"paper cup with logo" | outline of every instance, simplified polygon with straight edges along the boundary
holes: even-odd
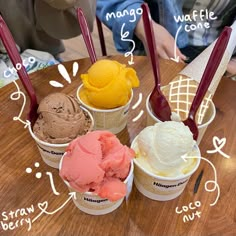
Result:
[[[216,111],[214,103],[210,100],[209,102],[209,106],[204,116],[203,121],[201,125],[198,125],[198,130],[199,132],[197,140],[197,144],[199,145],[206,130],[210,123],[214,120],[216,113]],[[147,126],[153,125],[158,122],[162,122],[156,117],[155,117],[153,113],[149,102],[150,94],[149,94],[146,100],[147,121]]]
[[[129,109],[133,96],[133,92],[131,89],[131,96],[129,100],[126,105],[112,109],[98,109],[90,106],[86,104],[81,100],[79,95],[80,91],[83,87],[83,85],[82,85],[78,88],[77,93],[77,97],[80,103],[80,104],[90,111],[94,119],[94,130],[106,130],[111,132],[114,134],[116,134],[120,132],[124,129],[127,124],[128,114]]]
[[[29,131],[32,137],[35,141],[37,145],[39,151],[44,162],[48,165],[54,168],[59,168],[59,164],[61,159],[65,152],[66,148],[69,144],[70,143],[58,144],[54,144],[43,141],[38,138],[34,133],[31,126],[29,124]],[[92,116],[90,112],[86,109],[82,107],[80,108],[82,109],[87,113],[91,120],[91,126],[89,131],[91,131],[92,130],[94,125],[94,121]]]
[[[113,202],[108,200],[109,199],[99,197],[96,193],[90,192],[86,192],[82,193],[77,191],[78,190],[73,189],[67,181],[63,180],[68,187],[68,188],[71,193],[75,191],[76,199],[74,197],[73,200],[74,204],[82,211],[88,214],[93,215],[102,215],[110,213],[117,209],[122,203],[125,197]],[[128,195],[130,190],[131,192],[133,180],[133,174],[134,166],[133,161],[131,161],[130,170],[128,175],[124,181],[127,187],[127,193]],[[59,170],[61,169],[64,155],[60,162]]]
[[[192,175],[198,168],[200,163],[200,150],[196,144],[194,147],[194,157],[199,157],[199,158],[194,158],[194,167],[187,173],[182,176],[176,177],[170,177],[160,176],[153,173],[143,167],[135,157],[134,161],[134,181],[135,185],[140,193],[149,198],[153,200],[164,201],[172,200],[180,195],[184,190],[189,180]],[[132,143],[130,148],[134,148],[134,144],[137,140],[137,136]]]

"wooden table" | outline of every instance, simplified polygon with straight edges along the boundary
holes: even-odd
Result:
[[[101,216],[92,216],[81,212],[71,200],[62,208],[52,215],[43,214],[33,223],[29,231],[31,220],[40,213],[38,204],[48,200],[48,206],[47,210],[52,212],[60,207],[68,198],[68,189],[58,175],[58,171],[44,164],[36,146],[29,133],[20,122],[12,121],[13,117],[18,115],[22,104],[22,100],[12,101],[9,95],[17,89],[13,83],[0,90],[0,124],[1,130],[0,151],[0,235],[41,235],[45,236],[62,235],[155,235],[236,235],[236,150],[235,139],[236,117],[236,103],[235,96],[236,82],[229,79],[223,78],[214,97],[214,102],[217,109],[217,114],[215,119],[208,129],[201,143],[200,148],[203,156],[213,163],[217,171],[218,183],[220,187],[220,198],[215,206],[209,206],[216,198],[217,192],[207,192],[204,188],[204,183],[214,178],[213,168],[206,161],[202,161],[198,170],[192,177],[185,190],[180,197],[170,201],[164,202],[153,201],[140,194],[134,185],[128,203],[124,202],[115,212]],[[79,72],[75,79],[72,75],[72,62],[64,63],[72,78],[72,83],[68,84],[59,73],[56,66],[41,70],[31,75],[32,82],[39,101],[48,94],[54,92],[64,92],[68,94],[75,94],[77,88],[81,82],[78,74],[86,72],[90,65],[89,59],[78,60],[79,66]],[[133,105],[137,100],[140,92],[146,97],[153,87],[153,77],[150,64],[146,57],[135,57],[133,66],[136,70],[141,82],[140,87],[134,90]],[[130,109],[128,127],[118,135],[122,143],[129,145],[133,139],[146,125],[146,113],[137,122],[131,122],[141,109],[145,110],[145,98],[142,103],[136,110]],[[166,84],[185,66],[171,61],[161,61],[162,85]],[[226,137],[227,141],[222,150],[232,158],[227,159],[217,152],[209,155],[205,151],[214,149],[212,140],[214,135],[220,138]],[[201,207],[178,215],[175,211],[176,207],[180,208],[200,200]],[[204,174],[198,192],[194,195],[193,190],[196,179],[202,169],[204,169]],[[50,183],[49,177],[45,172],[52,172],[55,188],[61,194],[57,196],[53,193]],[[183,223],[183,215],[193,215],[198,209],[201,217],[195,216],[194,220]],[[64,84],[64,88],[55,88],[49,85],[49,80],[55,80]],[[122,56],[117,56],[112,58],[127,64],[127,59]],[[2,223],[7,224],[12,230],[3,230]],[[36,172],[41,172],[42,176],[39,180],[35,176]],[[25,171],[28,166],[34,171],[30,174]],[[26,209],[31,207],[34,211],[29,214]],[[8,218],[12,215],[13,219],[6,220],[6,214],[10,214]],[[41,164],[38,168],[34,166],[35,162]],[[24,112],[22,118],[26,118],[26,112]],[[17,82],[23,90],[20,81]],[[17,221],[18,227],[14,228]]]

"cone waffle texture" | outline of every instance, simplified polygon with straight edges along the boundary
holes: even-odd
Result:
[[[221,61],[219,66],[209,87],[209,90],[212,95],[214,95],[217,88],[222,77],[227,69],[227,66],[230,60],[230,59],[234,52],[236,45],[236,21],[231,26],[232,30],[230,38],[224,54]],[[208,47],[197,57],[180,72],[179,74],[188,76],[188,77],[192,78],[199,83],[201,79],[211,54],[216,42],[216,40]]]
[[[164,87],[162,90],[164,95],[165,95],[169,102],[172,112],[176,113],[180,116],[181,120],[185,120],[188,116],[189,110],[190,108],[198,87],[198,82],[197,82],[192,78],[186,77],[188,76],[178,75],[175,79],[170,82],[168,86]],[[207,92],[197,112],[196,117],[196,121],[198,125],[202,124],[202,122],[208,107],[212,96],[210,92]]]
[[[192,78],[199,83],[200,83],[203,74],[213,48],[215,43],[211,45],[205,50],[194,60],[181,71],[180,74],[187,76]],[[227,66],[230,60],[231,55],[226,50],[225,52],[218,68],[208,89],[213,96],[215,92],[219,84],[219,83],[227,68]]]
[[[216,42],[216,40],[208,47],[197,57],[180,72],[169,85],[163,88],[164,95],[168,98],[172,111],[176,112],[181,118],[182,121],[186,119],[198,86],[200,82],[209,59]],[[236,43],[236,20],[231,27],[232,29],[231,36],[228,43],[227,47],[224,53],[219,66],[215,74],[207,92],[202,103],[199,108],[197,113],[196,120],[197,124],[202,124],[205,115],[209,106],[209,101],[214,95],[217,88],[222,77],[227,69],[227,66],[233,53],[235,49]]]

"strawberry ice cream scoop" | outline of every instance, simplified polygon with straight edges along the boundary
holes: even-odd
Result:
[[[124,182],[125,178],[128,176],[132,159],[135,155],[134,151],[126,146],[121,144],[118,138],[113,134],[107,131],[93,131],[77,138],[70,143],[63,158],[60,171],[60,176],[66,181],[67,181],[72,188],[79,192],[84,192],[89,191],[97,193],[101,198],[107,198],[112,201],[120,199],[126,195],[126,186]]]

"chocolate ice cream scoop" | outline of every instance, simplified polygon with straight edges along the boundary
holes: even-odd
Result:
[[[87,113],[87,112],[82,109],[76,99],[72,96],[61,93],[53,93],[44,98],[39,105],[37,113],[38,112],[39,116],[33,128],[33,131],[38,138],[43,141],[50,143],[56,144],[67,143],[69,142],[78,136],[85,134],[91,129],[92,123],[91,119]]]

